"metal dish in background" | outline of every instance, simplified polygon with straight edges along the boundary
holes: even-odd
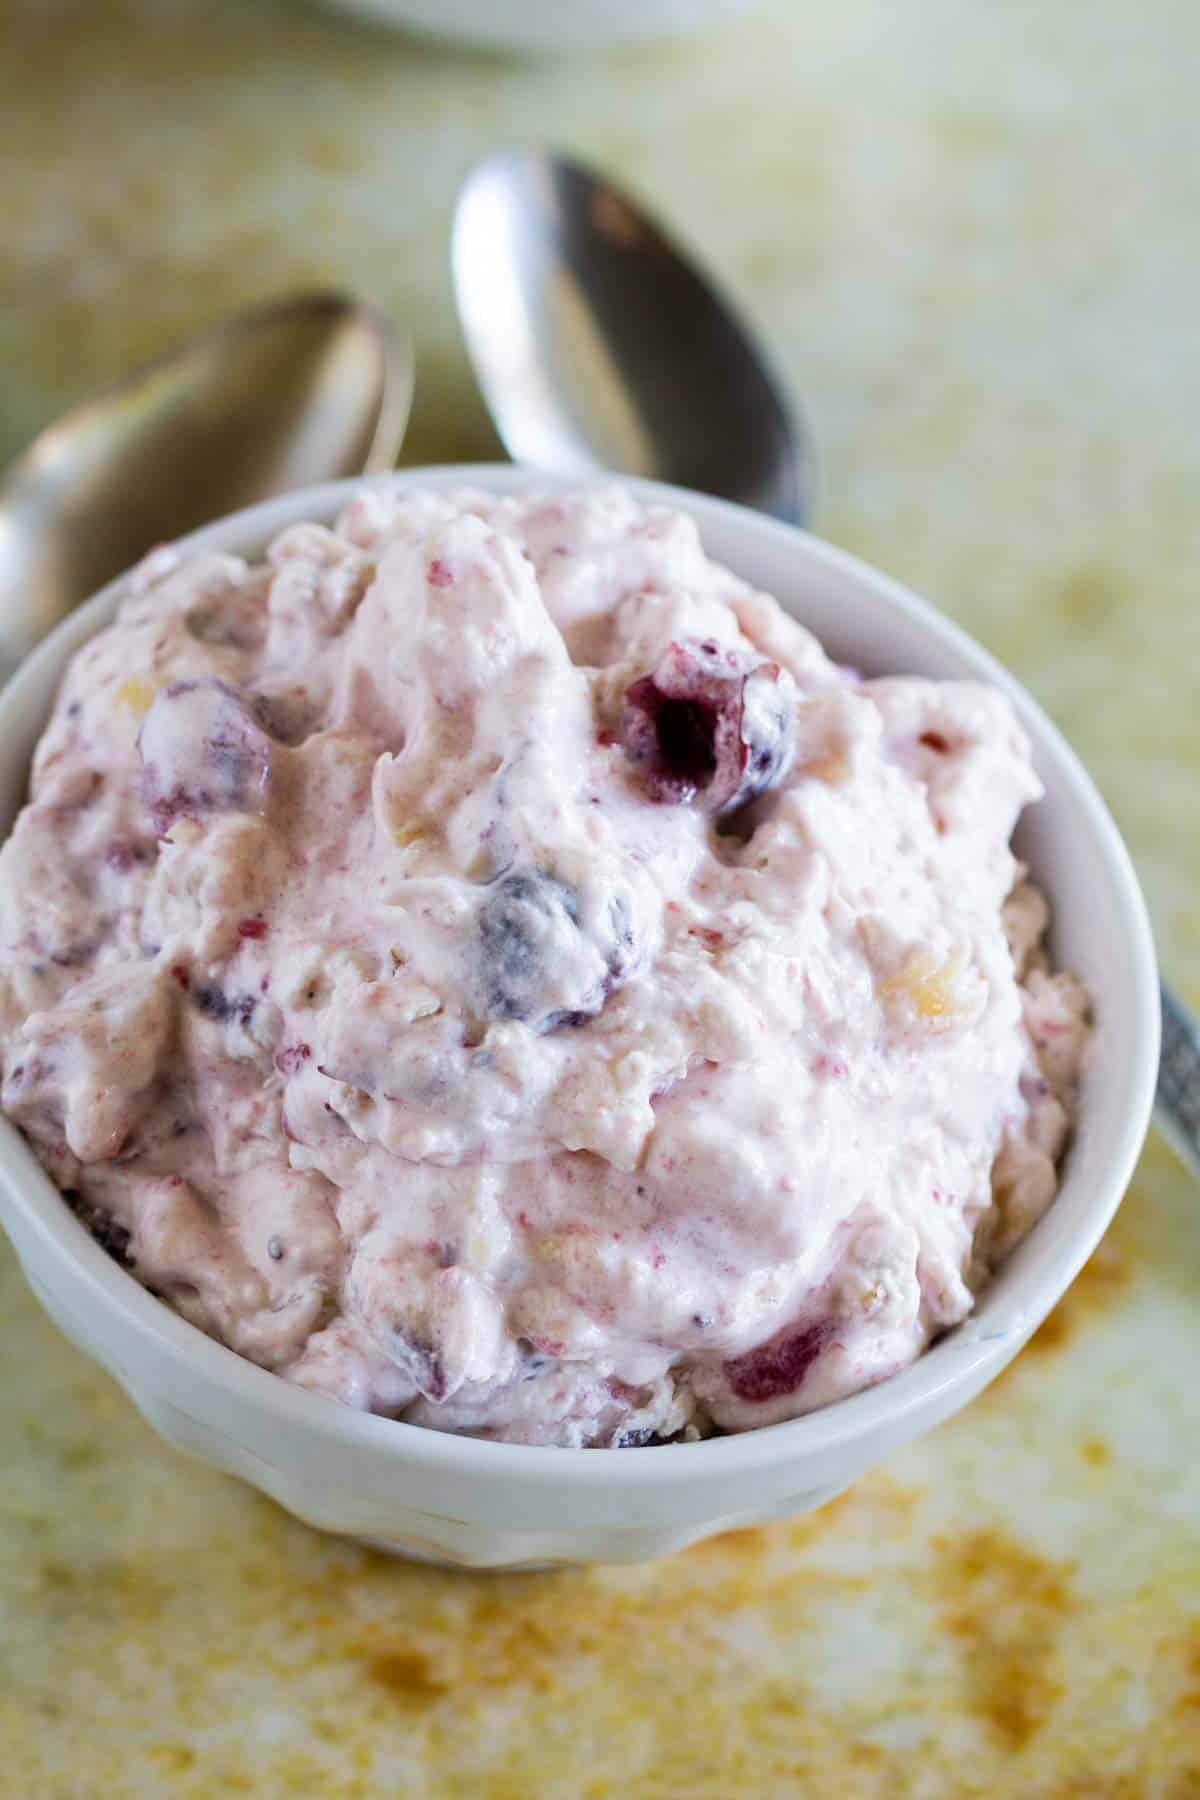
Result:
[[[325,7],[377,24],[463,44],[531,52],[580,49],[631,40],[680,35],[748,8],[755,0],[320,0]]]

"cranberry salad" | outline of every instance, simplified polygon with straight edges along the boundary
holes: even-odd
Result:
[[[708,560],[689,519],[609,487],[563,497],[435,496],[368,487],[330,529],[307,523],[283,532],[260,565],[223,555],[156,552],[130,580],[116,622],[75,656],[34,761],[30,799],[0,857],[0,1015],[4,1107],[100,1242],[182,1315],[247,1358],[346,1404],[441,1429],[531,1444],[620,1447],[750,1428],[808,1411],[892,1374],[970,1310],[977,1287],[1052,1201],[1087,1034],[1085,994],[1041,949],[1048,910],[1008,847],[1018,813],[1040,790],[1008,699],[978,684],[863,678],[837,665],[777,604]]]

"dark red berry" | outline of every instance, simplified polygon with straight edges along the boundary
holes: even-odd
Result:
[[[750,1403],[761,1403],[795,1392],[802,1384],[810,1368],[825,1347],[829,1336],[829,1327],[824,1323],[817,1323],[790,1334],[781,1334],[764,1345],[724,1363],[724,1374],[731,1390],[739,1398]]]
[[[777,664],[764,661],[753,665],[741,654],[707,640],[701,643],[671,643],[653,671],[637,680],[625,692],[620,739],[651,801],[667,804],[697,803],[707,812],[723,814],[744,805],[782,778],[793,756],[794,682]]]

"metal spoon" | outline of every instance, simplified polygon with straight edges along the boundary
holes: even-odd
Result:
[[[0,677],[78,604],[156,544],[270,495],[335,477],[392,468],[407,424],[414,383],[410,342],[386,318],[350,296],[329,291],[282,300],[236,316],[71,411],[45,431],[0,480]]]
[[[458,309],[477,377],[501,437],[513,460],[584,477],[609,467],[720,494],[795,522],[808,512],[809,461],[804,440],[748,332],[706,279],[658,225],[607,180],[572,161],[526,149],[493,154],[473,168],[459,196],[453,228],[452,261]]]
[[[666,480],[725,496],[802,525],[808,512],[810,455],[757,347],[729,309],[659,227],[609,181],[571,161],[543,152],[504,150],[473,168],[461,191],[454,221],[452,262],[457,303],[468,350],[500,436],[513,459],[560,474],[585,476],[606,469]],[[1170,987],[1162,987],[1163,1031],[1157,1117],[1162,1134],[1200,1176],[1200,1028]]]

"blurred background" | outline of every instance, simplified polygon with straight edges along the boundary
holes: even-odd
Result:
[[[766,0],[673,39],[543,56],[406,37],[297,0],[0,0],[0,456],[11,456],[71,401],[238,305],[314,283],[355,287],[401,319],[415,340],[418,387],[405,464],[499,456],[455,326],[447,257],[451,203],[467,168],[497,144],[550,143],[597,163],[652,205],[740,299],[810,421],[821,467],[814,528],[923,591],[999,654],[1047,707],[1096,775],[1139,864],[1170,973],[1200,1007],[1200,436],[1200,10],[1186,0]],[[0,1567],[15,1599],[0,1633],[0,1794],[48,1794],[739,1794],[940,1795],[1200,1795],[1200,1208],[1188,1179],[1155,1143],[1108,1241],[1032,1346],[985,1400],[814,1520],[747,1534],[652,1569],[474,1580],[415,1570],[320,1540],[222,1477],[177,1462],[33,1310],[3,1250],[0,1328],[34,1379],[0,1395]]]

